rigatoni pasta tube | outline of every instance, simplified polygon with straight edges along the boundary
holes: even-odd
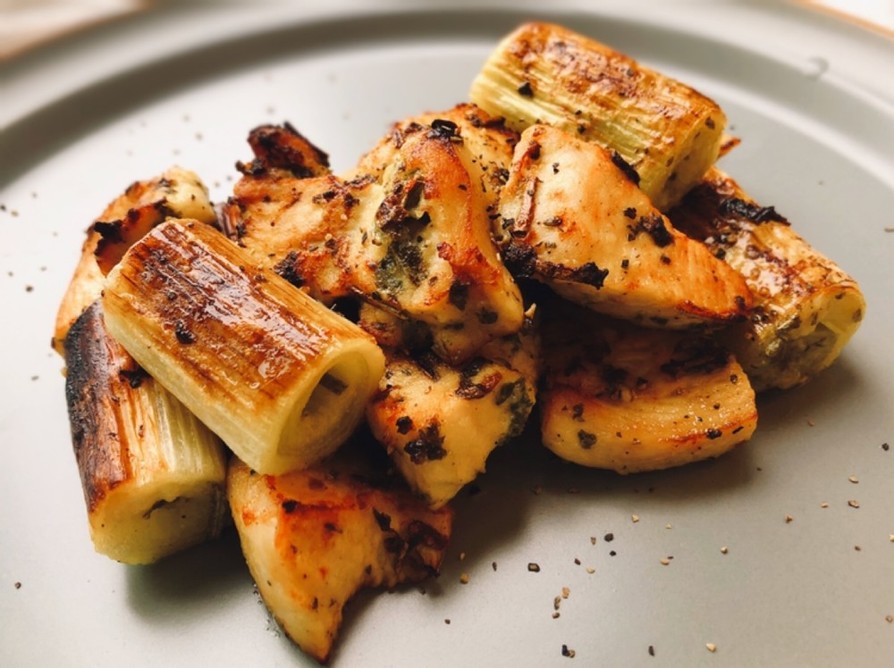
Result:
[[[96,301],[75,322],[65,338],[67,403],[75,455],[85,497],[91,538],[97,552],[127,564],[145,564],[217,536],[228,517],[225,495],[226,451],[219,439],[178,401],[147,374],[108,333],[104,325],[100,302]]]
[[[193,221],[170,221],[156,228],[133,247],[109,275],[103,298],[109,330],[147,371],[195,413],[211,429],[248,465],[260,473],[277,474],[312,464],[334,451],[353,432],[384,369],[384,355],[372,339],[354,324],[320,304],[273,273],[254,268],[246,253],[212,228]]]
[[[725,114],[715,102],[686,85],[650,69],[597,41],[555,24],[532,22],[521,25],[498,44],[471,85],[470,100],[492,115],[505,117],[508,127],[520,132],[535,123],[551,125],[616,152],[636,173],[642,189],[662,212],[685,194],[717,159],[724,138]]]

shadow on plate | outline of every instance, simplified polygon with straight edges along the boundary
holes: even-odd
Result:
[[[218,539],[166,558],[155,564],[138,567],[129,567],[127,571],[127,596],[130,607],[143,617],[151,621],[162,621],[166,624],[177,624],[187,620],[210,606],[218,607],[222,601],[235,597],[242,597],[253,585],[239,545],[238,537],[233,527],[228,527]]]

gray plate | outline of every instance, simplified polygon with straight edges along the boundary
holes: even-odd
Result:
[[[220,200],[232,185],[235,160],[247,158],[246,132],[261,122],[289,120],[331,154],[337,169],[350,165],[395,119],[424,110],[445,108],[465,98],[470,80],[497,39],[525,17],[547,16],[600,39],[700,88],[723,104],[743,144],[722,163],[761,203],[774,204],[803,234],[859,279],[869,302],[868,318],[838,364],[809,386],[760,399],[761,423],[753,442],[718,460],[667,472],[627,477],[564,466],[535,445],[513,444],[495,453],[476,493],[459,499],[456,533],[442,576],[424,588],[361,596],[350,606],[333,662],[343,666],[568,665],[561,647],[573,648],[578,665],[884,666],[894,653],[894,514],[894,447],[894,375],[892,279],[894,204],[894,43],[888,38],[795,6],[690,3],[588,7],[585,3],[452,4],[444,3],[330,3],[297,9],[168,10],[99,27],[5,64],[0,157],[0,294],[2,298],[0,410],[0,662],[5,666],[293,666],[311,663],[276,630],[256,596],[233,535],[148,568],[128,568],[93,554],[68,432],[59,359],[48,349],[53,315],[76,260],[84,228],[128,182],[156,174],[175,162],[200,172]],[[554,597],[570,589],[554,620]]]

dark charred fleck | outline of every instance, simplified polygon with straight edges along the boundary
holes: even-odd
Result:
[[[590,449],[597,443],[597,438],[595,434],[582,430],[577,431],[577,436],[580,447],[584,449]]]
[[[524,97],[530,98],[534,96],[534,92],[530,82],[527,81],[518,87],[517,92]]]
[[[748,202],[739,198],[731,197],[723,200],[720,204],[720,210],[722,214],[743,218],[751,222],[760,224],[765,222],[772,221],[788,224],[787,219],[778,213],[773,206],[762,207],[754,203]]]
[[[297,509],[299,505],[298,501],[289,499],[282,502],[281,506],[284,511],[288,514],[294,513]]]
[[[136,367],[135,369],[122,369],[118,372],[122,378],[126,380],[131,388],[135,389],[140,387],[145,379],[148,378],[148,374],[140,367]]]
[[[525,244],[511,240],[503,249],[501,254],[505,265],[512,275],[517,278],[529,278],[533,277],[536,271],[536,253],[533,248]]]
[[[673,238],[666,226],[663,217],[657,214],[648,216],[644,216],[639,219],[638,227],[650,236],[658,247],[665,247],[673,243]]]
[[[428,377],[433,380],[437,380],[440,378],[440,374],[438,370],[439,360],[434,354],[428,351],[423,351],[413,357],[413,360]]]
[[[412,419],[408,416],[402,416],[396,420],[396,427],[399,434],[405,434],[409,432],[413,427],[413,423]]]
[[[445,119],[434,119],[431,124],[431,129],[426,136],[429,138],[444,139],[453,142],[462,142],[462,138],[460,134],[458,126],[455,122]]]
[[[722,437],[722,430],[712,428],[706,431],[706,435],[708,439],[713,440]]]
[[[116,243],[122,241],[122,220],[117,220],[115,221],[95,221],[92,228],[106,241]]]
[[[182,344],[186,345],[194,343],[196,339],[194,334],[182,320],[178,320],[175,324],[174,330],[177,341]]]
[[[611,151],[611,159],[614,165],[619,168],[628,179],[630,181],[635,185],[639,185],[640,181],[640,176],[632,166],[616,151]]]
[[[488,325],[494,323],[498,320],[498,316],[497,312],[483,306],[476,314],[478,321],[482,324]]]
[[[526,157],[532,161],[535,161],[539,159],[541,155],[541,146],[537,141],[532,141],[529,145],[526,152]]]
[[[637,214],[637,210],[633,207],[627,207],[623,212],[624,216],[630,219],[635,219]]]
[[[578,269],[574,271],[574,276],[572,280],[590,285],[598,289],[603,287],[604,280],[609,273],[607,269],[601,269],[592,261],[586,263]]]
[[[302,287],[305,282],[298,269],[298,255],[296,251],[290,251],[285,258],[275,265],[274,270],[278,275],[296,287]]]
[[[391,517],[386,513],[380,511],[375,508],[372,509],[377,524],[382,531],[389,531],[391,528]]]
[[[419,431],[418,437],[405,445],[403,449],[410,457],[411,461],[415,464],[419,464],[444,458],[447,454],[443,446],[444,437],[440,434],[439,422],[433,422],[427,427]]]
[[[530,572],[534,572],[535,573],[540,572],[540,565],[534,562],[529,562],[527,566],[527,570]]]
[[[451,285],[448,292],[448,302],[461,311],[465,309],[468,301],[469,291],[469,285],[466,283],[457,279]]]
[[[579,422],[583,421],[584,408],[583,404],[578,403],[572,406],[572,419]]]

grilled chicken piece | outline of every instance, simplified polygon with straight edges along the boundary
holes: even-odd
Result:
[[[752,300],[743,276],[713,256],[703,244],[677,232],[630,178],[627,167],[601,148],[553,128],[537,125],[526,130],[517,146],[508,181],[503,189],[494,232],[503,250],[503,259],[516,275],[543,281],[564,297],[604,313],[645,325],[673,328],[723,324],[745,318]]]
[[[121,196],[112,201],[88,229],[78,264],[57,312],[52,346],[60,354],[64,355],[63,344],[68,329],[81,313],[100,296],[105,276],[133,242],[154,226],[168,218],[191,218],[212,224],[216,218],[206,188],[195,173],[173,166],[157,178],[132,183]]]
[[[754,295],[755,309],[749,320],[731,328],[722,340],[735,352],[757,391],[773,388],[785,389],[802,384],[832,364],[859,327],[865,313],[866,302],[857,282],[833,262],[810,246],[773,207],[762,207],[746,194],[732,178],[715,168],[684,199],[669,215],[682,232],[705,243],[710,250],[744,277]]]
[[[108,330],[153,377],[187,406],[238,455],[257,471],[276,474],[315,463],[331,453],[347,438],[362,419],[365,405],[375,390],[384,369],[384,356],[373,340],[356,325],[311,298],[270,271],[255,270],[245,252],[213,228],[195,221],[166,221],[134,245],[109,276],[102,296]]]
[[[467,359],[486,341],[517,331],[522,326],[523,312],[519,290],[501,262],[490,238],[489,217],[511,156],[512,135],[475,108],[464,106],[397,126],[345,179],[329,174],[300,178],[281,168],[267,168],[262,154],[243,175],[226,209],[227,228],[258,264],[274,267],[278,273],[324,302],[355,294],[410,321],[419,321],[432,331],[436,352],[455,364]]]
[[[400,583],[420,581],[438,572],[452,530],[452,511],[447,508],[432,510],[406,490],[375,486],[351,466],[332,461],[305,470],[274,476],[258,474],[234,457],[228,475],[228,497],[243,552],[262,599],[285,633],[304,651],[322,663],[328,659],[342,619],[344,605],[361,587],[394,587]]]
[[[746,374],[730,353],[702,334],[643,328],[581,309],[560,308],[543,317],[544,378],[540,395],[542,443],[562,458],[582,465],[628,473],[668,468],[718,456],[751,437],[757,423],[755,396]]]
[[[495,448],[521,433],[536,400],[538,340],[531,313],[519,333],[491,342],[480,351],[480,355],[460,366],[450,366],[431,354],[409,355],[397,352],[386,352],[387,366],[377,394],[367,407],[367,421],[376,439],[383,444],[392,460],[413,489],[424,497],[432,507],[441,507],[485,469],[486,460]]]
[[[472,84],[470,99],[493,115],[504,116],[508,125],[519,132],[536,123],[550,125],[619,153],[637,174],[641,187],[658,209],[664,211],[697,183],[717,158],[724,143],[725,114],[715,102],[676,80],[641,65],[633,59],[583,35],[554,24],[533,22],[521,25],[497,46]]]
[[[101,303],[96,301],[73,323],[65,340],[66,392],[73,446],[85,498],[91,538],[97,552],[127,564],[145,564],[217,536],[228,516],[225,498],[226,453],[222,443],[178,401],[145,373],[118,343],[110,337],[104,325]]]

